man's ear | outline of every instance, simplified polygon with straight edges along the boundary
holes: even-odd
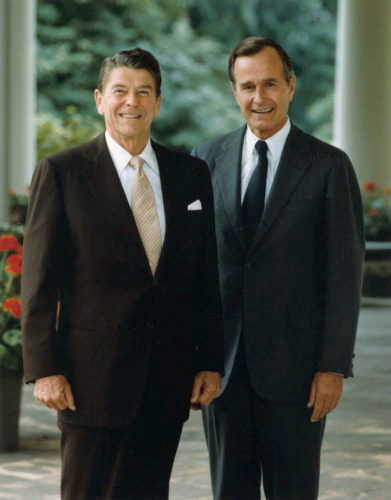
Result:
[[[296,77],[294,74],[291,78],[291,81],[289,83],[289,87],[290,97],[289,101],[292,101],[295,89]]]
[[[239,106],[239,103],[237,97],[236,88],[236,84],[231,81],[230,82],[232,91],[236,101]]]
[[[98,113],[102,115],[103,115],[102,98],[102,96],[99,90],[97,89],[95,89],[94,93],[94,97]]]
[[[158,116],[160,109],[162,97],[162,94],[159,94],[155,107],[154,116],[156,118]]]

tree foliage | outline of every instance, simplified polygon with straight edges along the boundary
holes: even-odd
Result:
[[[37,115],[36,125],[37,135],[37,152],[38,160],[62,149],[70,148],[74,146],[88,141],[102,131],[102,122],[98,119],[87,115],[83,116],[79,114],[74,106],[67,106],[61,116],[56,116],[47,112],[39,112]]]
[[[153,137],[167,145],[179,149],[189,150],[196,144],[229,131],[243,123],[228,81],[226,67],[230,51],[243,37],[255,34],[273,38],[280,42],[291,55],[298,79],[296,93],[290,114],[295,122],[310,132],[319,131],[324,137],[329,133],[332,116],[332,99],[334,60],[335,0],[248,0],[241,2],[234,0],[120,0],[38,0],[38,52],[38,90],[39,130],[38,147],[40,155],[95,135],[99,123],[93,98],[99,67],[104,57],[121,50],[137,46],[150,50],[160,62],[163,75],[163,101],[160,116],[153,124]],[[66,109],[72,109],[72,120],[78,123],[70,123]],[[73,132],[67,135],[57,130],[66,127]],[[313,107],[318,100],[323,106]]]

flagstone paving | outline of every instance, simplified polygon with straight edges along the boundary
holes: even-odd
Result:
[[[356,350],[355,377],[345,383],[344,396],[338,409],[329,416],[323,448],[320,500],[391,500],[391,304],[387,301],[382,305],[371,304],[367,300],[361,312]],[[19,500],[59,500],[59,475],[60,471],[59,440],[55,414],[34,400],[31,386],[24,387],[20,428],[20,447],[17,452],[0,454],[0,499]],[[208,456],[203,437],[200,414],[193,412],[190,419],[185,425],[174,467],[171,484],[170,500],[212,500],[209,478]]]

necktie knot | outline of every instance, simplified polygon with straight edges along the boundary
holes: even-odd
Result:
[[[255,146],[259,156],[262,156],[266,154],[268,149],[266,141],[262,140],[258,140]]]
[[[133,156],[129,163],[132,168],[134,168],[134,169],[138,175],[141,175],[142,174],[144,161],[140,156]]]

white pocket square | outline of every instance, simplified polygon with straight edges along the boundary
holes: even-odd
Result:
[[[187,206],[187,210],[202,210],[202,207],[201,202],[199,199],[191,203]]]

